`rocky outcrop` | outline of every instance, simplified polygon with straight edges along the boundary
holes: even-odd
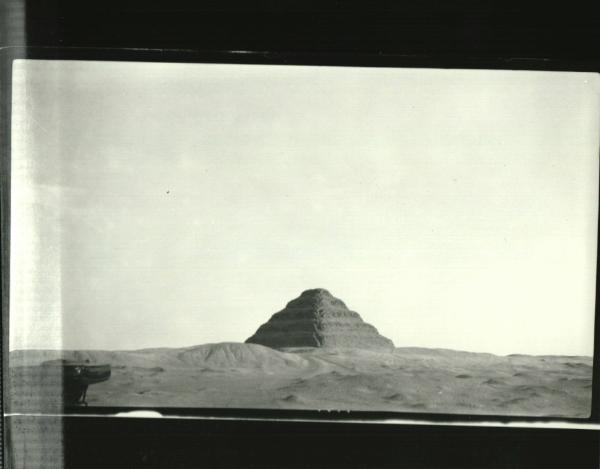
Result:
[[[305,347],[358,348],[363,349],[392,350],[394,346],[393,342],[379,334],[375,327],[363,321],[359,314],[349,310],[343,302],[333,296],[326,289],[314,289],[305,291],[297,298],[289,302],[283,310],[274,314],[267,323],[261,325],[255,334],[245,341],[251,343],[263,345],[274,348]]]

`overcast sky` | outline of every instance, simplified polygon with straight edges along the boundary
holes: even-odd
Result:
[[[598,75],[577,73],[179,64],[17,60],[13,65],[12,220],[10,348],[129,349],[243,340],[306,288],[325,287],[399,346],[421,346],[509,354],[592,354],[596,263],[600,81]]]

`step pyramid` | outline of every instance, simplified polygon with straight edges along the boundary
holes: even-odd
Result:
[[[334,297],[329,291],[319,288],[304,291],[299,297],[289,302],[284,309],[276,313],[264,324],[260,326],[256,333],[246,340],[246,343],[259,344],[273,348],[306,347],[354,348],[365,349],[388,350],[394,349],[394,345],[391,340],[380,335],[375,327],[363,321],[359,314],[349,310],[343,301]]]

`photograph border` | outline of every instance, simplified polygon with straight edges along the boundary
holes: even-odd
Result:
[[[2,256],[3,360],[2,365],[3,391],[7,393],[9,305],[10,213],[10,117],[12,62],[18,59],[113,61],[124,62],[201,63],[221,64],[338,66],[343,67],[476,69],[599,72],[596,60],[539,59],[439,57],[420,55],[408,55],[385,53],[308,53],[265,51],[190,50],[140,49],[24,47],[15,47],[3,49],[2,64],[3,75],[2,96],[2,129],[0,135],[2,143],[2,191],[1,195],[2,235]],[[499,423],[522,422],[556,422],[600,424],[600,321],[598,317],[598,290],[596,287],[596,299],[591,413],[589,418],[569,418],[443,413],[419,413],[367,411],[323,411],[280,409],[212,408],[158,407],[144,410],[154,410],[162,415],[216,418],[313,420],[318,421],[351,421],[362,420],[371,422],[397,420],[415,420],[438,423],[453,422],[486,422]],[[65,410],[65,414],[92,415],[114,415],[120,412],[138,411],[143,409],[136,407],[90,407]],[[596,285],[598,282],[598,259],[597,255]]]

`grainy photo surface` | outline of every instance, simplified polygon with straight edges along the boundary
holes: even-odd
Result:
[[[17,60],[13,68],[11,184],[10,405],[16,411],[39,411],[62,405],[388,411],[587,418],[590,414],[596,269],[600,80],[597,74],[555,72]]]

